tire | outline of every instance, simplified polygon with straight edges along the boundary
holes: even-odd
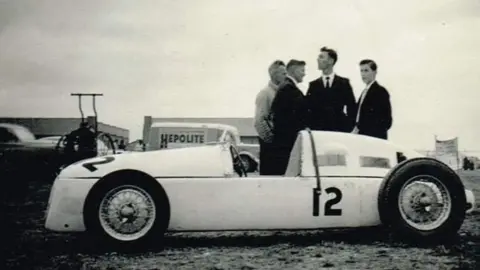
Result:
[[[154,179],[141,173],[128,171],[109,176],[94,186],[87,198],[84,208],[84,219],[87,232],[96,240],[100,240],[100,244],[122,248],[144,248],[149,245],[152,241],[157,245],[161,244],[165,233],[168,227],[170,218],[170,207],[168,198],[162,186]],[[121,200],[117,195],[120,193],[126,194],[127,190],[132,197],[142,200],[143,207],[137,203],[136,207],[142,207],[141,211],[146,213],[151,219],[145,221],[146,224],[136,232],[139,235],[133,236],[126,233],[116,235],[115,230],[108,223],[107,218],[100,218],[100,212],[102,208],[114,205],[112,201],[107,202],[106,198]],[[121,212],[124,217],[135,215],[135,210],[131,207],[119,207],[118,214]],[[147,204],[151,204],[149,209],[147,209]],[[135,220],[143,221],[137,217]]]
[[[399,164],[386,176],[379,189],[378,204],[379,213],[382,224],[390,229],[393,234],[403,240],[425,243],[434,241],[451,239],[456,235],[462,224],[465,218],[465,212],[466,198],[464,186],[460,178],[451,168],[437,160],[429,158],[415,158],[403,162]],[[423,226],[410,220],[403,208],[417,206],[415,203],[424,203],[424,205],[412,212],[424,217],[429,214],[441,214],[431,226]],[[444,200],[450,201],[450,205],[439,211],[430,204]],[[446,193],[444,197],[439,198],[437,193],[435,193],[435,188]],[[420,176],[424,179],[429,179],[434,183],[426,183],[418,182]],[[404,190],[408,191],[402,196]],[[411,199],[406,202],[405,199]]]

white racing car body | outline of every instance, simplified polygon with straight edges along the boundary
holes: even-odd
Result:
[[[99,157],[81,161],[64,168],[58,176],[52,188],[46,213],[46,228],[55,231],[90,231],[103,239],[121,243],[136,243],[172,231],[260,230],[350,228],[384,225],[401,234],[428,239],[457,232],[463,222],[465,215],[475,207],[473,193],[465,189],[457,174],[443,163],[423,156],[417,152],[405,149],[384,140],[354,134],[318,131],[301,131],[292,150],[285,176],[247,176],[235,148],[230,143]]]

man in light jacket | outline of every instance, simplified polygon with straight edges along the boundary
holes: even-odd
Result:
[[[270,175],[274,173],[275,169],[275,149],[273,146],[273,117],[271,111],[271,106],[277,92],[279,85],[285,82],[286,74],[286,66],[284,62],[280,60],[276,60],[270,65],[268,70],[270,78],[268,85],[257,94],[255,104],[256,105],[254,126],[258,134],[260,149],[259,157],[260,161],[260,175]]]

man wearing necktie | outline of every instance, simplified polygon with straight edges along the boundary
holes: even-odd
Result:
[[[356,115],[356,125],[353,131],[353,133],[365,135],[388,140],[388,131],[392,125],[392,116],[390,98],[388,91],[376,81],[377,65],[373,60],[366,59],[361,61],[360,62],[360,71],[362,79],[366,86],[360,97],[357,105],[358,109]]]
[[[338,57],[335,50],[323,47],[317,59],[318,67],[322,72],[322,76],[314,81],[310,82],[306,95],[306,105],[308,113],[308,117],[307,122],[309,127],[314,130],[318,130],[344,132],[351,132],[354,126],[355,115],[356,111],[355,97],[349,79],[338,75],[333,72],[333,68],[337,61]]]

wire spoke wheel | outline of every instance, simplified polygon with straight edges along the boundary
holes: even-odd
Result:
[[[99,212],[99,218],[102,229],[110,236],[121,241],[131,241],[136,240],[146,235],[153,226],[156,218],[156,207],[153,199],[151,195],[143,189],[132,185],[124,185],[113,189],[106,194],[100,203]]]
[[[436,229],[446,222],[452,210],[451,197],[446,186],[441,181],[435,177],[430,175],[419,175],[409,179],[402,187],[398,199],[398,206],[402,217],[407,223],[409,225],[418,230],[424,231],[428,231]]]

